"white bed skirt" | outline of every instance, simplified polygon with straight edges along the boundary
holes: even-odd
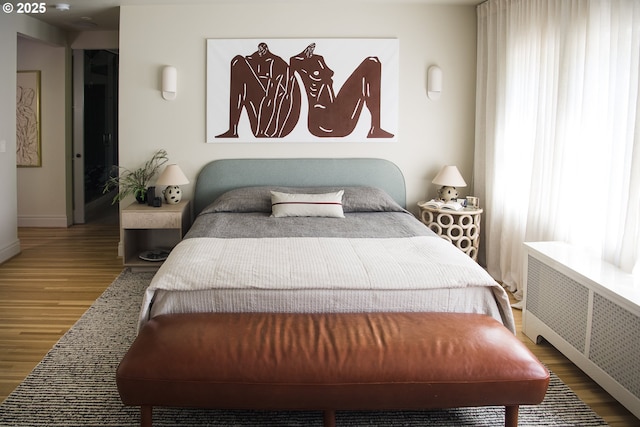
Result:
[[[499,320],[511,330],[515,330],[506,292],[486,271],[449,243],[436,237],[420,237],[379,239],[305,238],[220,239],[216,238],[195,238],[182,241],[158,271],[146,293],[141,312],[140,326],[151,316],[163,313],[221,311],[285,312],[450,311],[487,314]]]

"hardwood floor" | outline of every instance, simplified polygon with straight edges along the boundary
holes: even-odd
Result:
[[[116,256],[119,237],[119,230],[116,217],[115,221],[108,218],[98,222],[66,228],[25,228],[18,231],[22,251],[19,255],[0,265],[0,401],[4,399],[29,373],[64,333],[69,329],[122,270],[122,260]]]
[[[122,260],[116,256],[119,237],[118,220],[109,215],[104,219],[89,224],[73,226],[67,229],[51,228],[27,228],[19,230],[22,253],[0,266],[0,402],[4,399],[26,376],[56,342],[75,322],[122,270]],[[514,310],[519,338],[584,401],[611,426],[620,427],[640,426],[640,420],[635,417],[548,343],[536,345],[521,333],[521,311]]]

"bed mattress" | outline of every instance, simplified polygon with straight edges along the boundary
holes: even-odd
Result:
[[[198,216],[184,241],[176,247],[154,278],[141,310],[140,326],[149,318],[161,314],[187,312],[373,312],[377,311],[450,312],[484,313],[500,321],[511,330],[515,331],[507,294],[483,269],[456,248],[438,237],[408,212],[374,189],[346,189],[344,218],[303,217],[271,218],[266,189],[243,189],[222,197]],[[357,283],[355,279],[369,274],[360,262],[376,265],[376,255],[386,259],[378,264],[386,270],[396,269],[383,249],[396,244],[402,245],[412,239],[423,245],[417,253],[426,258],[433,258],[441,260],[412,279],[403,277],[396,280],[386,275],[370,282]],[[374,241],[381,246],[371,254],[352,257],[337,255],[330,261],[323,259],[322,252],[298,248],[291,252],[296,256],[288,260],[282,258],[280,244],[290,244],[294,239],[296,243],[325,242],[325,251],[336,252],[336,242],[370,246]],[[274,264],[294,268],[305,263],[299,274],[306,278],[295,284],[290,280],[274,277],[272,271],[254,271],[258,257],[267,265]],[[240,272],[247,277],[224,276],[221,281],[205,272],[213,265],[222,265]],[[319,273],[327,270],[342,269],[346,278],[342,284]],[[269,276],[262,284],[250,283],[252,274]],[[184,275],[196,277],[191,284],[184,283]],[[399,260],[413,257],[411,252],[398,255]],[[315,191],[331,191],[325,187]]]

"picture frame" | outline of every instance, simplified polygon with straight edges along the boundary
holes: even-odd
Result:
[[[276,143],[285,142],[304,143],[349,142],[396,142],[398,133],[399,42],[397,38],[266,38],[250,39],[207,39],[206,104],[206,143]]]
[[[16,159],[18,167],[41,167],[42,163],[41,142],[41,71],[37,70],[17,71],[16,90]]]

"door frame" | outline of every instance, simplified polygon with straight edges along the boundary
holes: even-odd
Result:
[[[85,218],[84,167],[84,50],[78,49],[73,49],[73,138],[72,162],[73,166],[73,224],[85,224]]]

